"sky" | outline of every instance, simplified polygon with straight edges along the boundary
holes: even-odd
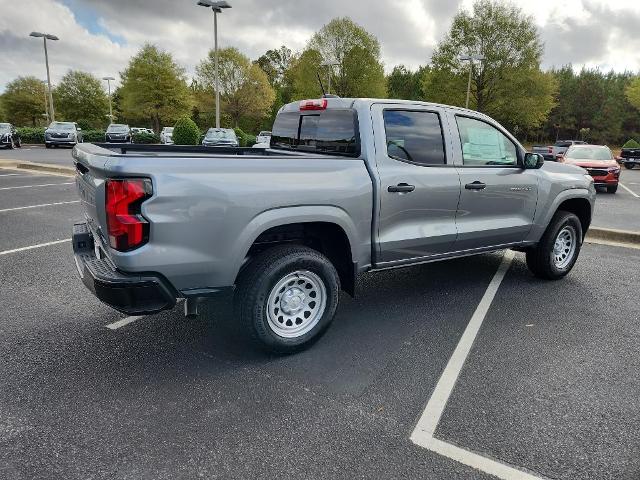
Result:
[[[101,77],[109,75],[118,78],[130,58],[147,41],[171,52],[191,77],[196,66],[213,45],[213,13],[196,5],[196,0],[0,0],[0,11],[11,13],[0,16],[0,93],[7,83],[18,76],[31,75],[46,79],[42,40],[29,37],[31,30],[56,34],[61,40],[48,43],[52,80],[55,85],[69,69],[80,69]],[[284,44],[295,51],[302,51],[312,34],[335,17],[348,16],[377,37],[381,44],[383,61],[387,72],[400,63],[413,68],[428,63],[433,49],[448,30],[454,15],[461,8],[470,8],[474,0],[228,0],[233,8],[223,12],[219,19],[219,46],[235,46],[254,60],[267,50]],[[546,69],[571,63],[576,69],[584,66],[619,71],[640,72],[640,0],[514,0],[522,10],[533,17],[545,46],[542,66]]]

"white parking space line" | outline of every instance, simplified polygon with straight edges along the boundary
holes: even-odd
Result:
[[[9,174],[0,174],[0,177],[15,176],[30,176],[28,175],[24,175],[17,173],[13,173]]]
[[[57,202],[53,203],[36,205],[19,207],[0,209],[0,213],[7,212],[22,210],[52,206],[71,204],[80,203],[79,199],[76,201]]]
[[[438,439],[433,436],[458,378],[495,296],[513,260],[515,254],[511,251],[507,251],[504,255],[501,263],[497,271],[494,275],[460,339],[433,392],[411,436],[411,441],[415,444],[452,459],[468,466],[505,480],[537,480],[541,478],[505,464],[499,461],[485,457]]]
[[[111,330],[116,330],[145,317],[144,315],[142,316],[133,316],[127,317],[118,321],[114,322],[105,326],[107,328]]]
[[[30,185],[24,186],[4,187],[0,188],[2,191],[6,190],[23,189],[28,188],[47,187],[52,186],[67,185],[71,185],[75,183],[73,182],[67,182],[63,183],[48,184]]]
[[[0,256],[5,255],[21,252],[44,247],[66,243],[72,241],[69,239],[64,239],[66,240],[61,240],[50,242],[35,245],[24,247],[14,249],[10,250],[0,251]]]
[[[640,198],[640,195],[637,194],[626,186],[624,184],[620,183],[619,184],[620,186],[636,198]]]

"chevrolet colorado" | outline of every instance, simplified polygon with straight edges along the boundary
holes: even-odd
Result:
[[[544,161],[541,155],[528,152],[497,122],[478,112],[436,104],[391,100],[323,98],[285,105],[276,116],[269,149],[80,144],[73,149],[77,187],[85,213],[84,221],[74,226],[73,244],[77,269],[85,285],[102,301],[125,314],[149,314],[175,307],[177,299],[184,299],[185,314],[193,315],[211,310],[210,297],[232,290],[237,314],[259,345],[285,354],[306,347],[327,329],[337,309],[341,289],[353,295],[358,273],[395,268],[509,248],[525,251],[529,268],[538,278],[560,279],[573,268],[591,220],[596,195],[592,178],[580,167]]]

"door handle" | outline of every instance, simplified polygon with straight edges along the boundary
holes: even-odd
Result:
[[[395,186],[389,186],[388,188],[388,192],[395,193],[409,193],[414,191],[415,190],[415,186],[414,185],[410,185],[406,183],[401,183]]]
[[[474,182],[466,184],[464,189],[471,190],[482,190],[486,188],[486,184],[479,181],[474,181]]]

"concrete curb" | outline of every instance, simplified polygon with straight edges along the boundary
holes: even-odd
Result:
[[[608,242],[618,244],[629,244],[637,246],[640,246],[640,232],[605,228],[591,227],[588,231],[585,241],[604,242]]]
[[[38,171],[49,173],[60,174],[70,176],[75,175],[75,168],[58,165],[46,164],[16,160],[0,160],[0,167]]]

